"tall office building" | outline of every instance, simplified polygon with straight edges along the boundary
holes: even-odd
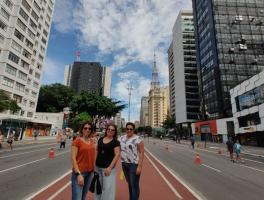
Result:
[[[103,68],[100,63],[96,62],[78,62],[74,62],[74,63],[72,67],[71,74],[70,87],[77,93],[81,93],[82,91],[86,91],[95,93],[102,94],[103,90],[103,84],[102,86],[103,80],[102,78],[103,74]]]
[[[195,30],[197,53],[197,58],[199,81],[199,87],[202,107],[202,111],[204,118],[220,118],[232,116],[230,97],[229,90],[240,83],[263,70],[264,66],[264,0],[234,0],[230,1],[216,0],[192,0],[195,26]]]
[[[176,124],[184,123],[194,121],[198,119],[200,105],[199,98],[198,80],[197,73],[196,57],[195,44],[194,32],[193,17],[192,11],[181,11],[178,16],[174,25],[173,30],[173,38],[170,46],[168,52],[169,74],[170,99],[171,105],[171,113],[175,116],[176,120]]]
[[[64,71],[64,83],[62,83],[66,86],[70,86],[71,75],[72,69],[72,65],[66,65]]]
[[[146,126],[150,125],[148,123],[149,119],[148,108],[148,102],[149,98],[145,96],[144,95],[141,99],[140,117],[140,126]]]
[[[0,3],[0,70],[0,88],[8,93],[12,99],[16,100],[21,109],[17,114],[23,117],[33,118],[36,108],[41,81],[44,61],[49,38],[49,36],[55,0],[1,0]],[[9,113],[6,112],[5,115]]]
[[[103,84],[103,96],[109,97],[110,99],[111,95],[111,91],[112,75],[112,71],[110,67],[103,67],[103,80],[102,78]]]
[[[148,101],[148,125],[152,127],[153,128],[158,128],[162,126],[162,124],[166,119],[168,114],[169,104],[169,88],[167,87],[160,87],[160,84],[158,76],[158,72],[156,64],[156,57],[154,53],[154,60],[152,72],[152,76],[151,87],[149,92]]]

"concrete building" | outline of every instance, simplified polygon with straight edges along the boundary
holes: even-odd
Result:
[[[113,117],[114,124],[118,127],[116,128],[120,128],[118,129],[122,128],[122,117],[121,112],[118,112],[114,118]]]
[[[148,103],[149,115],[149,123],[147,124],[153,128],[158,128],[162,127],[162,124],[166,119],[168,115],[169,111],[169,87],[161,87],[157,88],[158,87],[151,89],[149,92],[149,99]]]
[[[149,122],[148,104],[149,98],[144,96],[141,99],[140,117],[140,126],[149,126],[148,122]]]
[[[8,93],[12,99],[16,100],[21,109],[16,115],[25,120],[33,119],[36,108],[43,70],[44,59],[45,59],[54,8],[55,0],[47,0],[43,1],[37,0],[19,0],[14,1],[8,0],[0,0],[0,58],[0,88]],[[8,111],[4,113],[5,118],[12,117]]]
[[[77,93],[81,93],[83,91],[93,92],[95,93],[102,94],[103,90],[103,84],[102,86],[103,80],[102,78],[103,74],[103,68],[100,63],[96,62],[81,62],[77,61],[79,62],[74,62],[71,73],[70,87]]]
[[[72,70],[72,65],[66,65],[64,69],[64,80],[63,84],[66,86],[69,86],[70,87],[71,74]]]
[[[264,70],[262,72],[243,82],[230,90],[232,109],[234,122],[235,134],[242,144],[253,145],[264,146]]]
[[[103,67],[103,96],[109,97],[110,99],[111,95],[111,91],[112,75],[112,71],[110,67]]]
[[[199,79],[199,85],[203,117],[205,119],[223,118],[232,116],[230,96],[229,90],[245,80],[246,80],[264,69],[264,50],[263,46],[264,24],[264,1],[260,0],[249,0],[245,1],[237,0],[228,1],[218,0],[192,0],[194,17],[195,30],[197,53],[197,60]]]
[[[169,74],[169,80],[171,111],[172,115],[176,117],[176,124],[188,123],[197,120],[199,115],[200,109],[199,111],[200,105],[199,96],[198,81],[196,59],[195,41],[194,34],[193,16],[191,11],[180,11],[173,28],[173,38],[170,46],[168,52]]]

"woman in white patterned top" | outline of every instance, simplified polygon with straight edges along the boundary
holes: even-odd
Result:
[[[143,141],[139,136],[135,134],[135,127],[134,123],[128,122],[126,125],[126,132],[127,134],[120,137],[121,155],[122,168],[127,182],[128,183],[130,200],[138,200],[139,198],[140,191],[139,186],[139,181],[142,168],[143,164],[144,152],[144,145]]]

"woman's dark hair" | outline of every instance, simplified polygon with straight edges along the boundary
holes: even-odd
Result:
[[[91,136],[92,135],[94,131],[94,127],[92,123],[89,121],[87,121],[82,124],[81,125],[79,129],[79,136],[82,137],[83,136],[83,132],[82,132],[84,127],[86,124],[90,125],[91,129],[91,132],[89,136]]]
[[[108,124],[105,130],[104,138],[105,137],[107,136],[107,131],[110,126],[114,127],[115,131],[115,133],[113,137],[116,141],[117,139],[117,126],[114,124]]]
[[[131,122],[127,122],[126,125],[126,129],[128,125],[132,126],[135,132],[135,124]]]

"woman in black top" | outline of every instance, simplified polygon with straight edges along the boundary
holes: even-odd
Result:
[[[102,194],[98,195],[95,192],[95,199],[98,200],[115,200],[116,182],[116,171],[115,166],[120,156],[120,144],[118,140],[117,139],[117,129],[116,125],[112,124],[111,124],[107,126],[105,135],[101,138],[98,141],[97,151],[96,162],[96,167],[100,177],[100,181],[102,188]]]

